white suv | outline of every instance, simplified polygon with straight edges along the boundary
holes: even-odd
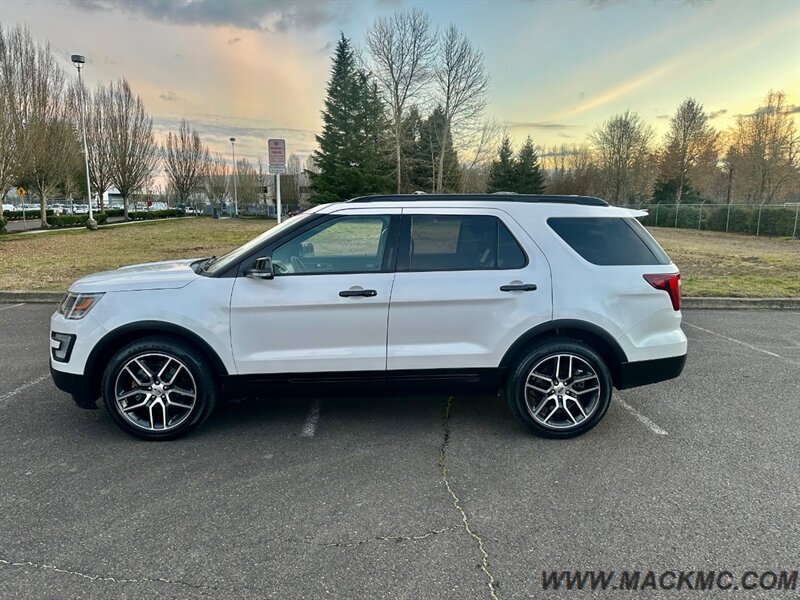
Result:
[[[601,420],[609,405],[613,386],[622,389],[677,377],[683,369],[688,343],[681,329],[679,271],[635,217],[647,214],[613,207],[593,197],[504,195],[434,196],[367,196],[318,207],[290,219],[222,257],[143,264],[92,275],[76,281],[51,320],[51,371],[57,387],[71,393],[79,406],[92,409],[101,395],[114,421],[128,433],[149,440],[173,439],[198,427],[213,410],[219,398],[284,394],[297,391],[314,396],[345,393],[382,395],[400,393],[493,394],[503,388],[513,414],[535,434],[562,439],[585,433]]]

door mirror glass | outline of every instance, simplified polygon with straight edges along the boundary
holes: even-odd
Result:
[[[314,244],[311,242],[302,242],[300,250],[301,250],[301,257],[311,257],[315,255],[314,248]]]
[[[255,260],[253,267],[245,272],[245,276],[249,278],[260,279],[270,279],[274,278],[273,266],[271,257],[260,257]]]

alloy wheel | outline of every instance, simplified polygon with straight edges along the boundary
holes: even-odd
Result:
[[[163,353],[152,352],[138,355],[130,359],[119,369],[114,386],[115,405],[120,415],[137,428],[149,432],[163,432],[177,428],[190,416],[197,400],[197,387],[193,375],[184,363],[173,356]]]
[[[596,371],[588,361],[577,354],[567,353],[555,353],[547,356],[535,364],[525,380],[525,402],[528,413],[542,427],[562,431],[577,427],[592,416],[600,404],[601,384]]]

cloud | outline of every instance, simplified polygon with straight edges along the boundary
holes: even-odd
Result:
[[[762,106],[750,113],[738,113],[732,116],[739,118],[740,117],[752,117],[765,114],[775,114],[777,111],[775,106]],[[800,113],[800,106],[792,105],[788,105],[780,114],[795,114]]]
[[[204,114],[202,115],[187,115],[186,120],[198,133],[204,143],[208,144],[212,151],[219,151],[225,154],[230,151],[229,137],[235,137],[237,152],[249,157],[264,156],[266,152],[266,140],[270,138],[285,138],[290,153],[308,154],[316,148],[316,131],[296,128],[258,126],[247,122],[251,119],[239,119],[240,123],[234,124],[219,120],[228,117],[221,115]],[[169,131],[176,131],[180,124],[181,118],[155,115],[153,119],[154,129],[163,136]]]
[[[238,43],[242,41],[242,38],[238,37],[235,37],[228,40],[228,45],[232,45]]]
[[[575,125],[570,125],[562,123],[544,122],[515,121],[505,123],[508,127],[513,129],[518,128],[551,130],[568,129],[576,127]]]
[[[159,95],[159,96],[162,100],[169,101],[173,101],[178,100],[178,96],[173,92],[172,91],[168,91],[166,92]]]
[[[707,114],[709,119],[714,119],[723,115],[727,114],[728,110],[726,109],[718,109],[720,110],[713,111]]]
[[[74,5],[82,9],[92,11],[120,11],[155,21],[178,25],[227,26],[244,29],[285,31],[294,30],[313,30],[333,20],[334,4],[328,0],[304,0],[300,2],[292,0],[271,0],[267,2],[251,2],[220,0],[68,0]]]

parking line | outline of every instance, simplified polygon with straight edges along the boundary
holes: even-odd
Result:
[[[320,413],[320,400],[315,400],[311,405],[300,435],[303,437],[312,437],[315,435]]]
[[[22,306],[26,303],[19,303],[10,306],[0,307],[0,311],[8,310],[13,308]]]
[[[657,425],[651,420],[639,412],[617,396],[616,400],[619,404],[633,415],[633,416],[657,435],[668,435],[667,431]]]
[[[684,322],[683,324],[688,326],[718,337],[756,351],[760,352],[769,356],[783,360],[793,365],[800,366],[800,362],[784,357],[778,354],[753,345],[743,341],[723,335],[699,326]]]
[[[45,374],[36,379],[23,384],[13,390],[2,395],[0,395],[0,403],[1,403],[32,387],[36,385],[49,378],[51,374]]]

